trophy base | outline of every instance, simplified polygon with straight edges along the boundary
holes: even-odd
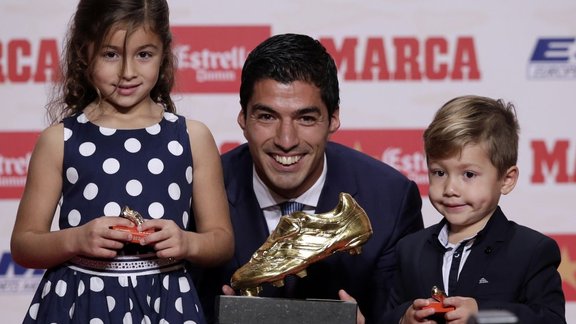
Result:
[[[291,324],[295,323],[302,324],[315,324],[319,323],[342,324],[356,324],[357,304],[353,302],[346,302],[338,300],[312,299],[305,300],[295,299],[276,298],[241,296],[228,296],[222,295],[216,297],[216,324],[247,324],[262,323]]]
[[[445,313],[454,310],[455,308],[451,306],[445,307],[441,304],[443,303],[436,302],[432,302],[434,303],[431,303],[427,306],[423,307],[423,309],[434,308],[436,313]]]
[[[132,240],[129,242],[135,243],[139,243],[140,241],[139,240],[154,232],[154,230],[150,230],[139,232],[136,227],[129,227],[118,225],[116,226],[112,226],[112,229],[131,233],[132,235]]]

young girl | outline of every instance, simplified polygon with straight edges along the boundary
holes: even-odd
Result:
[[[41,133],[30,162],[26,187],[19,208],[10,246],[14,260],[25,267],[47,269],[23,322],[75,323],[204,323],[204,318],[191,277],[184,267],[185,260],[201,266],[213,265],[227,260],[233,252],[233,241],[219,155],[211,133],[202,123],[185,119],[177,114],[170,93],[175,78],[166,0],[81,0],[71,24],[64,59],[63,82],[56,98],[48,106],[53,125]],[[128,219],[119,216],[125,206],[140,213],[145,221],[137,227]],[[153,232],[142,238],[127,231],[117,230],[115,226],[132,226],[135,233]],[[59,206],[59,230],[50,232],[51,222]]]

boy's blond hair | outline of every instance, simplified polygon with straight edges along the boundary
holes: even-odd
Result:
[[[486,97],[470,95],[454,98],[443,105],[437,112],[432,122],[423,134],[424,142],[427,159],[442,159],[458,155],[467,144],[484,144],[493,165],[497,168],[499,176],[503,176],[508,169],[517,164],[519,127],[514,106],[510,103],[506,103],[501,99],[496,100]]]

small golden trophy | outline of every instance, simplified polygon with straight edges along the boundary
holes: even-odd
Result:
[[[137,226],[142,224],[144,222],[144,218],[136,211],[131,209],[126,205],[122,210],[119,216],[120,217],[126,218],[133,222],[136,225],[133,227],[122,226],[120,225],[112,226],[112,229],[117,230],[128,232],[132,234],[132,238],[131,243],[139,243],[139,240],[154,232],[152,229],[144,231],[139,231]]]
[[[430,304],[430,305],[423,307],[425,309],[430,308],[434,308],[436,313],[445,313],[454,310],[455,308],[451,306],[444,306],[443,304],[443,300],[447,297],[444,291],[443,291],[436,286],[433,286],[431,292],[431,297],[436,301],[431,303]]]

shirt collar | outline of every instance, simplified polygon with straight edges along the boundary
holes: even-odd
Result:
[[[466,238],[459,242],[455,244],[450,243],[448,240],[449,231],[448,228],[448,223],[446,222],[443,226],[438,235],[438,241],[446,248],[453,248],[461,244],[461,242],[466,241],[468,245],[472,244],[478,234],[474,234],[473,236]]]

